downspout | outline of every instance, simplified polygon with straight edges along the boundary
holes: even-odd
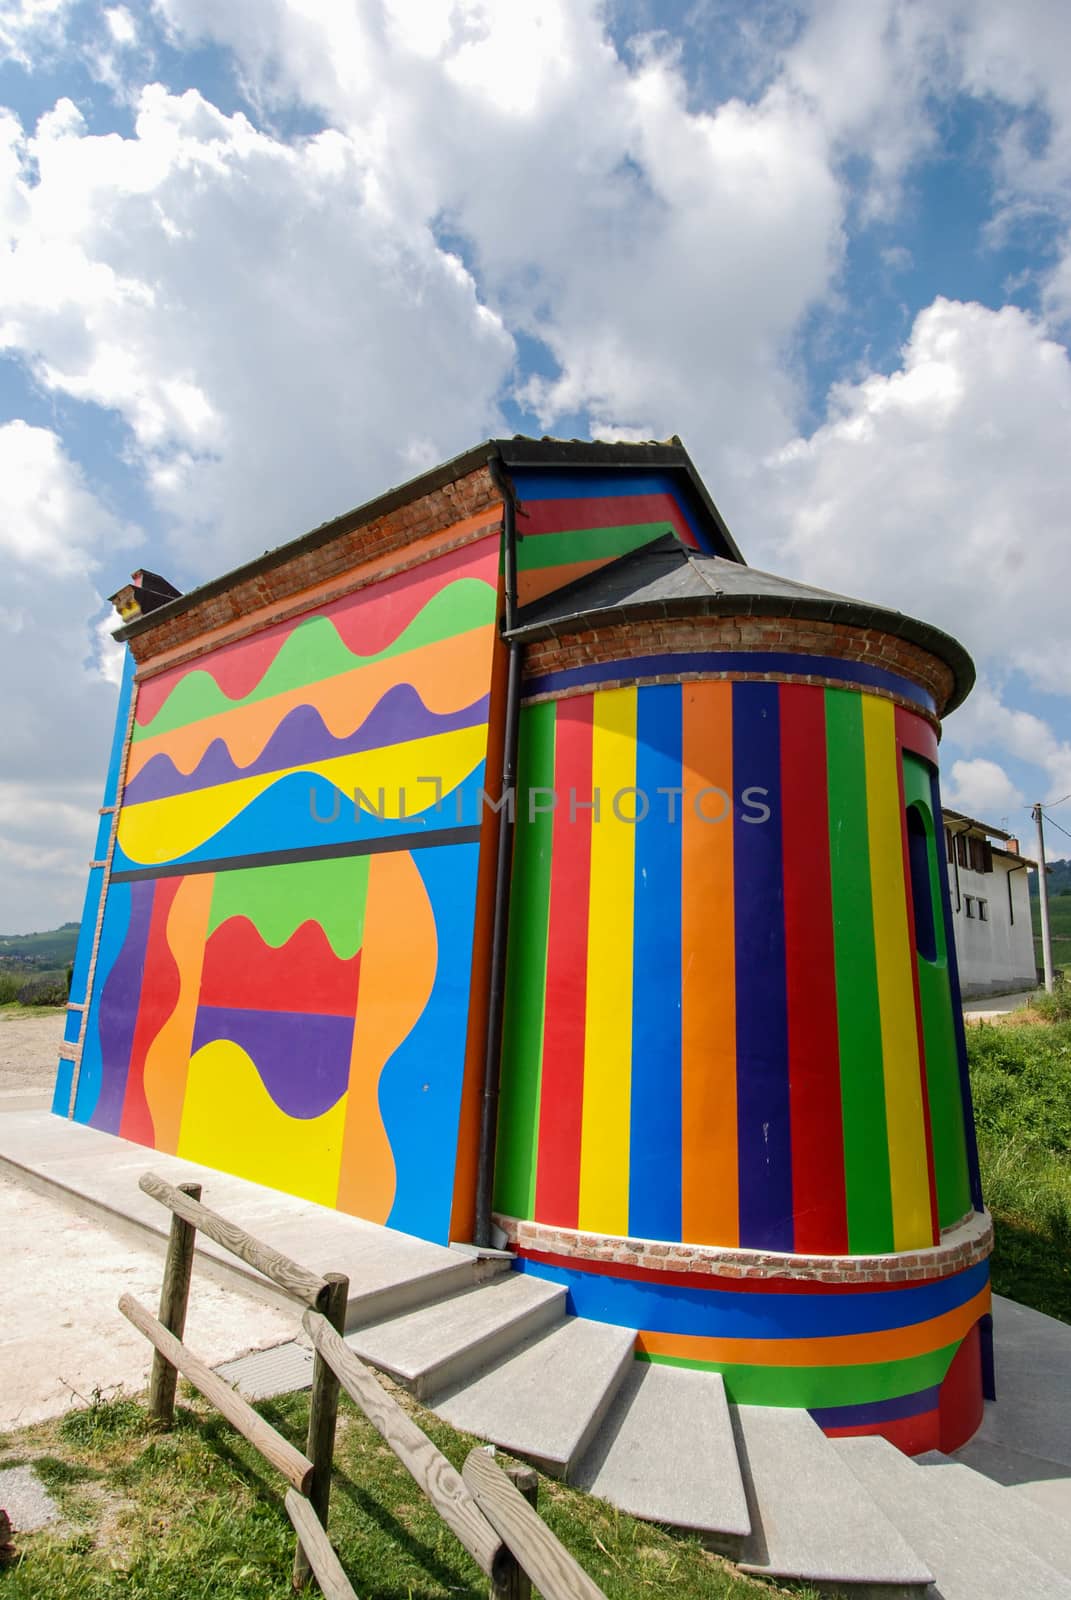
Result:
[[[956,912],[959,913],[961,909],[961,895],[959,871],[958,851],[955,847],[955,842],[959,837],[970,833],[971,823],[967,824],[963,829],[953,833],[950,829],[954,847],[953,852],[953,858],[956,898]]]
[[[491,1247],[492,1210],[500,1083],[516,794],[516,780],[523,643],[513,637],[517,613],[516,496],[497,455],[487,460],[491,478],[503,496],[503,558],[504,604],[503,632],[507,642],[508,660],[494,901],[493,907],[487,1024],[475,1199],[474,1245],[485,1248]]]

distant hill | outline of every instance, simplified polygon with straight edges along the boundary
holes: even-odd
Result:
[[[27,934],[0,935],[0,970],[20,972],[27,971],[50,971],[62,969],[73,963],[80,925],[76,922],[67,922],[58,929]]]

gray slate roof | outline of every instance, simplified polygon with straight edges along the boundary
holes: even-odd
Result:
[[[955,639],[938,628],[894,610],[827,591],[729,560],[688,549],[671,533],[520,609],[511,637],[528,642],[622,621],[709,615],[778,616],[845,623],[878,630],[909,641],[932,653],[951,668],[955,682],[946,712],[961,703],[974,683],[975,669],[969,654]]]

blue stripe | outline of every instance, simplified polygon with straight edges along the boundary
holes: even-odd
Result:
[[[988,1261],[951,1276],[909,1288],[838,1294],[819,1284],[814,1293],[775,1294],[686,1287],[622,1278],[520,1258],[515,1268],[567,1288],[569,1313],[635,1329],[685,1335],[757,1338],[802,1338],[847,1335],[908,1327],[959,1308],[984,1288],[988,1278]]]
[[[674,821],[670,822],[669,796],[658,796],[659,788],[680,788],[682,755],[682,691],[678,685],[644,687],[638,692],[636,785],[650,808],[635,833],[635,902],[629,1206],[629,1233],[673,1242],[681,1238],[681,878],[681,828],[678,795]]]
[[[984,1211],[984,1207],[977,1142],[958,966],[949,877],[944,858],[941,801],[937,771],[931,770],[931,806],[935,824],[938,861],[938,876],[941,888],[941,908],[944,924],[948,977],[957,1054],[957,1064],[963,1112],[967,1163],[972,1204],[976,1212]]]
[[[812,1408],[809,1415],[821,1428],[859,1426],[908,1418],[934,1410],[939,1402],[939,1385],[914,1393],[876,1401],[836,1407]]]
[[[600,663],[530,678],[524,684],[525,699],[569,688],[609,681],[685,673],[724,674],[734,672],[775,673],[787,676],[815,676],[830,680],[886,689],[935,714],[935,702],[927,691],[896,674],[862,663],[824,657],[778,652],[689,652],[652,656],[631,657],[621,661]]]
[[[74,1063],[71,1059],[60,1057],[51,1107],[53,1113],[65,1118],[69,1113],[73,1085]]]
[[[733,768],[736,793],[734,831],[736,1022],[740,1246],[790,1252],[794,1247],[781,809],[779,688],[776,684],[738,683],[733,686]],[[757,805],[769,808],[764,820]]]

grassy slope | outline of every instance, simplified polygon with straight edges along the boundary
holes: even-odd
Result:
[[[79,929],[75,922],[56,930],[20,935],[0,935],[0,966],[6,957],[17,956],[33,958],[43,966],[63,968],[73,962]]]
[[[1048,1004],[1053,1022],[971,1027],[968,1040],[983,1189],[997,1228],[992,1281],[998,1292],[1071,1323],[1071,1020],[1059,1014],[1071,1008],[1071,1000]]]
[[[187,1399],[173,1434],[154,1435],[142,1408],[129,1398],[101,1404],[11,1437],[0,1464],[30,1459],[64,1511],[62,1531],[26,1538],[23,1562],[0,1576],[2,1600],[113,1600],[288,1600],[294,1543],[277,1478],[255,1452],[199,1399]],[[371,1426],[345,1399],[340,1420],[330,1531],[356,1592],[382,1600],[486,1600],[488,1584]],[[695,1541],[668,1534],[544,1477],[540,1480],[540,1508],[546,1520],[612,1600],[633,1600],[672,1591],[676,1600],[757,1600],[771,1588],[739,1575]],[[286,1396],[259,1408],[284,1435],[303,1444],[309,1397]],[[437,1444],[459,1467],[472,1443],[405,1399]]]

